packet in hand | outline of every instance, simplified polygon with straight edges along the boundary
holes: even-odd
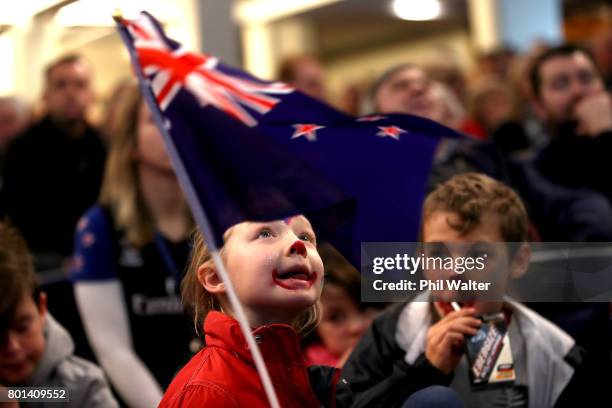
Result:
[[[476,334],[466,339],[466,350],[469,366],[471,385],[477,389],[513,385],[516,377],[508,332],[508,324],[503,313],[498,313],[491,315],[481,316],[483,323]],[[457,309],[458,305],[453,301],[453,308]]]

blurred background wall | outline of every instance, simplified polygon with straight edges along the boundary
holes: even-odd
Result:
[[[113,26],[112,11],[119,7],[127,17],[142,9],[150,11],[166,25],[169,34],[190,48],[215,54],[227,62],[240,66],[263,78],[275,78],[280,60],[289,56],[308,53],[320,57],[326,72],[325,83],[330,102],[340,105],[347,91],[366,90],[371,80],[389,66],[403,62],[416,62],[422,65],[451,63],[468,72],[476,67],[483,56],[502,49],[525,51],[538,42],[555,43],[566,39],[580,43],[612,27],[612,7],[607,1],[585,0],[230,0],[1,0],[0,27],[0,95],[16,95],[31,103],[36,103],[41,93],[43,69],[55,57],[68,52],[81,52],[93,63],[96,73],[94,87],[100,102],[109,96],[116,84],[131,74],[127,56]]]

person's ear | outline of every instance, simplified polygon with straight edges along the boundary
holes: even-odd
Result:
[[[197,272],[197,276],[198,280],[203,287],[208,292],[212,294],[220,294],[225,293],[225,286],[224,284],[218,275],[212,261],[207,261],[198,268]]]
[[[39,294],[38,304],[38,308],[40,316],[44,323],[46,321],[47,311],[48,310],[47,305],[47,296],[45,292],[41,291]]]
[[[511,265],[511,277],[515,279],[522,277],[526,273],[528,269],[529,264],[531,255],[531,250],[529,244],[524,242],[525,243],[521,243],[514,256]]]

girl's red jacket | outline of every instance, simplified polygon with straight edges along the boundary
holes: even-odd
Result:
[[[250,352],[237,321],[221,312],[209,312],[204,325],[206,346],[178,373],[168,388],[160,404],[160,408],[197,407],[232,407],[267,408],[269,405]],[[332,385],[324,401],[319,402],[311,387],[308,373],[297,335],[289,325],[273,324],[257,328],[253,333],[260,348],[280,403],[283,408],[334,406],[335,383],[339,377],[339,372],[335,373]]]

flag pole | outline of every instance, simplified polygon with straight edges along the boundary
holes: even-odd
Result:
[[[255,365],[268,400],[272,408],[280,408],[280,404],[260,350],[254,339],[251,328],[241,303],[236,294],[233,284],[230,279],[216,244],[210,223],[206,214],[200,203],[196,193],[169,133],[170,124],[164,122],[150,87],[147,85],[148,81],[143,75],[137,56],[128,45],[131,40],[127,37],[127,33],[122,25],[123,18],[120,10],[115,10],[113,17],[119,27],[119,33],[128,50],[131,59],[138,77],[141,93],[149,108],[156,124],[162,136],[177,177],[199,228],[202,233],[209,248],[216,270],[225,286],[229,302],[232,307],[234,315],[240,326],[254,360]]]

